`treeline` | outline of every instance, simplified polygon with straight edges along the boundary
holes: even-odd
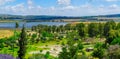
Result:
[[[108,40],[106,42],[110,44],[113,40],[114,39],[120,37],[120,33],[119,35],[120,31],[120,23],[116,23],[113,21],[109,21],[105,23],[90,23],[86,24],[84,23],[80,23],[74,26],[73,26],[70,24],[57,26],[53,25],[55,26],[51,26],[43,25],[33,26],[31,30],[34,31],[35,31],[39,33],[43,32],[44,31],[52,33],[58,32],[59,33],[66,33],[72,31],[70,32],[74,31],[72,32],[78,32],[79,36],[82,38],[90,37],[93,38],[97,37],[98,38],[105,38]]]
[[[115,38],[119,38],[120,36],[119,32],[120,34],[120,23],[116,23],[113,21],[109,21],[105,23],[93,23],[87,24],[87,25],[82,23],[78,24],[77,28],[78,26],[78,29],[79,35],[84,38],[87,36],[90,37],[94,38],[95,37],[102,38],[106,38],[106,42],[110,44]]]
[[[39,33],[38,36],[41,40],[38,41],[40,41],[44,39],[39,37],[44,37],[45,41],[46,41],[45,37],[54,37],[51,39],[55,39],[55,37],[58,37],[58,39],[63,38],[64,35],[59,37],[60,34],[66,34],[67,38],[66,36],[67,43],[65,45],[63,42],[62,46],[63,44],[62,52],[60,52],[57,58],[58,59],[93,59],[95,56],[95,58],[104,59],[119,59],[120,53],[119,54],[120,50],[120,23],[117,23],[113,21],[109,21],[105,23],[90,23],[84,24],[86,23],[81,23],[74,25],[69,24],[65,25],[55,26],[50,26],[42,25],[34,26],[30,29],[33,31]],[[104,39],[105,37],[105,42],[98,43],[97,41],[95,44],[93,44],[93,46],[94,46],[93,51],[90,56],[87,56],[83,50],[85,48],[84,45],[87,45],[83,43],[87,38],[92,38],[93,40],[97,38],[99,38]],[[86,44],[88,45],[92,45],[92,44]],[[44,33],[44,36],[43,33],[42,35],[43,31]],[[47,34],[45,34],[45,33],[49,33]],[[51,40],[50,38],[49,40]]]

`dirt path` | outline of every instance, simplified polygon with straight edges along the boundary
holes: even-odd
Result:
[[[59,45],[50,45],[49,47],[48,45],[47,48],[50,48],[49,50],[43,50],[42,52],[38,51],[32,51],[28,53],[30,54],[37,54],[41,53],[44,54],[48,51],[49,51],[52,56],[58,56],[58,55],[62,50],[61,51],[62,47]],[[46,48],[47,47],[45,46],[41,46],[40,48]]]

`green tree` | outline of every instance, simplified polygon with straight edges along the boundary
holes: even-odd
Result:
[[[37,34],[32,34],[31,42],[32,44],[35,43],[37,36]]]
[[[52,28],[52,29],[53,34],[56,30],[57,26],[53,25]]]
[[[66,30],[71,30],[71,24],[66,24],[65,27]]]
[[[15,24],[15,28],[18,28],[19,27],[19,23],[17,21]]]
[[[0,39],[0,49],[4,48],[4,45],[5,39]]]
[[[116,30],[110,30],[108,33],[107,37],[106,38],[106,43],[110,43],[109,44],[116,38],[117,38]]]
[[[67,47],[63,47],[62,49],[62,53],[61,51],[58,58],[61,59],[70,59],[70,56],[67,54],[69,54],[67,50]]]
[[[110,43],[114,45],[116,44],[119,44],[120,46],[120,37],[116,38]]]
[[[99,43],[99,42],[95,44],[94,48],[102,48],[103,43]]]
[[[79,34],[81,38],[84,38],[86,35],[85,24],[81,23],[79,24],[77,24]]]
[[[104,28],[104,23],[99,23],[98,26],[99,33],[100,37],[104,37],[103,36],[104,30],[103,32]]]
[[[50,57],[50,52],[49,51],[47,52],[46,53],[44,57],[47,59],[51,58]]]
[[[24,59],[26,53],[27,45],[27,35],[26,37],[27,33],[26,35],[24,24],[21,32],[21,35],[19,41],[18,39],[19,47],[18,56],[20,59]]]
[[[81,41],[79,41],[78,44],[78,49],[81,50],[84,48],[84,47]]]
[[[61,28],[59,28],[61,32],[64,32],[64,25],[60,25],[59,27]]]
[[[98,35],[99,34],[98,25],[97,23],[90,23],[88,26],[88,31],[89,37],[94,37]]]
[[[62,49],[62,52],[60,52],[59,57],[59,59],[77,59],[79,55],[78,53],[82,52],[83,46],[81,43],[82,42],[75,42],[70,40],[70,42],[69,40],[66,47],[65,45]],[[77,44],[77,45],[76,46],[76,44]],[[80,51],[79,52],[79,50],[80,50]]]
[[[113,29],[113,31],[116,27],[116,23],[113,21],[109,21],[105,23],[104,28],[104,36],[107,37],[109,33],[109,31]]]
[[[119,22],[116,27],[117,31],[118,30],[120,29],[120,22]]]
[[[102,59],[104,55],[104,50],[102,48],[98,48],[94,50],[92,54],[93,57],[98,57],[96,58]]]

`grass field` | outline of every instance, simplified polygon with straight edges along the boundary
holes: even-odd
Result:
[[[15,33],[11,30],[7,29],[0,29],[0,38],[7,38],[13,35]]]

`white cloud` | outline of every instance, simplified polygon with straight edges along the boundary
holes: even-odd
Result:
[[[71,0],[57,0],[58,4],[61,5],[66,5],[64,6],[69,5],[71,4]]]
[[[0,0],[0,5],[3,5],[10,2],[13,2],[15,0]]]
[[[24,12],[25,10],[24,4],[22,2],[21,4],[17,4],[17,5],[11,7],[11,10],[14,12]]]
[[[29,9],[33,9],[34,7],[33,1],[32,0],[28,0],[27,2],[28,6]]]
[[[6,6],[1,8],[3,9],[0,9],[0,10],[4,10],[3,14],[4,12],[5,14],[8,13],[16,13],[14,14],[19,13],[21,14],[24,13],[26,9],[25,8],[23,3],[21,3],[13,6]]]
[[[119,13],[120,11],[120,6],[116,4],[111,4],[113,5],[106,6],[103,4],[104,5],[100,5],[98,6],[97,4],[97,7],[89,3],[86,3],[79,6],[74,6],[71,4],[71,0],[57,0],[59,5],[61,6],[54,6],[46,7],[42,7],[39,5],[34,4],[34,0],[27,0],[27,5],[24,3],[20,3],[15,5],[11,5],[1,6],[0,9],[1,12],[0,13],[9,14],[7,13],[11,14],[15,14],[28,15],[54,15],[69,16],[82,16],[93,15],[108,14],[115,13]],[[11,1],[11,2],[14,0],[8,0],[6,1]],[[0,0],[1,3],[2,0]]]
[[[45,8],[44,6],[44,8],[40,6],[34,6],[34,8],[32,9],[28,9],[30,8],[23,6],[26,4],[20,3],[22,4],[18,4],[15,6],[10,6],[2,7],[2,9],[0,8],[1,13],[6,13],[15,14],[30,15],[54,15],[69,16],[81,16],[96,15],[109,14],[116,13],[120,12],[120,8],[119,8],[115,5],[114,4],[108,7],[107,7],[103,5],[96,7],[90,5],[89,7],[91,8],[88,8],[80,6],[71,6],[57,7],[53,7],[55,6]],[[111,8],[113,9],[110,9]]]
[[[87,3],[86,3],[82,5],[81,6],[81,7],[86,8],[91,8],[92,7],[91,4]]]
[[[114,9],[119,8],[119,6],[115,4],[109,6],[110,9]]]
[[[33,1],[31,0],[29,0],[27,1],[28,5],[33,5]]]
[[[66,6],[61,8],[63,10],[73,10],[77,8],[74,6]]]

